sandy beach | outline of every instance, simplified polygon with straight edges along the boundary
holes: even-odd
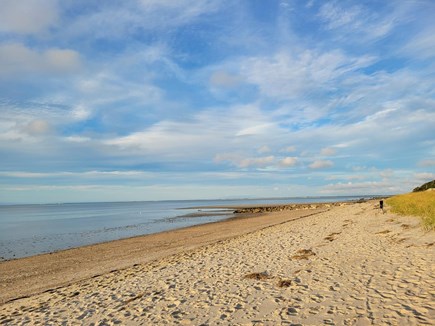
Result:
[[[377,200],[325,208],[271,212],[257,216],[198,226],[159,234],[116,241],[44,255],[4,262],[0,264],[0,324],[5,325],[117,325],[293,325],[431,325],[435,324],[435,233],[422,231],[418,218],[397,216],[388,212],[384,214],[377,207]]]

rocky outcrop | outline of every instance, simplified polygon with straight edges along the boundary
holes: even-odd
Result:
[[[235,214],[243,214],[247,213],[251,214],[264,213],[284,211],[293,210],[305,210],[312,209],[329,208],[335,206],[343,206],[347,204],[343,202],[336,202],[334,203],[317,203],[295,204],[280,205],[274,206],[270,206],[250,207],[240,208],[234,211]]]

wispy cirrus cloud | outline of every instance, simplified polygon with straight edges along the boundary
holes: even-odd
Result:
[[[103,191],[122,197],[127,185],[147,188],[151,182],[162,198],[174,194],[170,187],[184,187],[193,197],[194,189],[202,189],[212,197],[237,182],[241,185],[232,189],[263,196],[278,191],[282,195],[376,192],[390,193],[407,189],[432,175],[435,143],[433,129],[435,107],[433,51],[430,35],[434,27],[431,1],[416,1],[377,3],[350,1],[271,2],[233,1],[157,1],[103,2],[34,0],[25,7],[11,1],[4,1],[0,17],[0,177],[0,181],[29,187],[18,196],[29,196],[38,192],[31,184],[60,186],[44,190],[45,199],[59,190],[80,196],[79,183],[96,185],[87,194]],[[256,188],[259,181],[266,186]]]
[[[370,9],[362,3],[354,4],[344,4],[338,1],[328,1],[321,5],[318,14],[319,18],[323,21],[328,29],[333,30],[339,30],[341,35],[346,35],[352,38],[352,41],[358,42],[378,39],[384,37],[390,32],[391,32],[397,22],[397,17],[394,12],[385,11],[381,13]]]
[[[424,30],[413,37],[400,51],[407,56],[413,58],[417,57],[423,59],[433,59],[435,56],[435,42],[433,36],[432,30]]]
[[[241,63],[241,74],[244,78],[246,82],[257,85],[262,93],[267,96],[291,99],[295,97],[321,92],[326,92],[336,89],[335,84],[348,75],[370,65],[376,61],[375,57],[368,56],[358,57],[354,57],[348,56],[341,52],[336,50],[325,53],[318,53],[315,51],[305,50],[300,52],[292,53],[292,51],[279,52],[272,56],[248,58]]]
[[[88,38],[93,37],[113,40],[133,36],[140,31],[152,33],[167,32],[169,34],[176,32],[176,28],[189,24],[198,20],[202,21],[207,15],[215,13],[223,6],[223,2],[212,0],[202,0],[194,2],[184,0],[180,1],[164,1],[144,0],[142,1],[132,1],[121,4],[118,2],[104,2],[93,5],[87,14],[70,18],[69,24],[65,30],[66,34],[74,38],[84,36]],[[93,30],[94,33],[90,36],[85,33],[89,30]],[[74,4],[70,6],[75,8]]]

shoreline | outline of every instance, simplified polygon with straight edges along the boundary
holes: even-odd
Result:
[[[332,207],[357,202],[353,200],[352,201],[332,202],[295,203],[277,204],[264,204],[258,205],[254,204],[250,205],[221,205],[199,206],[180,208],[179,211],[197,209],[197,212],[190,213],[173,217],[166,218],[167,221],[176,221],[185,218],[193,219],[197,218],[222,216],[222,219],[215,221],[201,223],[188,226],[172,228],[170,229],[157,232],[147,233],[124,237],[116,239],[69,247],[51,251],[42,252],[30,255],[8,258],[0,257],[0,263],[43,255],[49,255],[63,251],[80,248],[122,240],[173,231],[180,229],[188,228],[208,224],[212,224],[222,222],[229,220],[253,217],[259,214],[282,211],[316,209],[328,209]],[[216,209],[220,211],[209,211],[209,210]]]
[[[250,233],[262,228],[286,222],[322,211],[321,209],[294,209],[292,216],[282,216],[269,219],[267,214],[241,213],[237,216],[218,221],[155,233],[114,240],[25,257],[0,261],[0,305],[9,302],[73,283],[85,279],[138,264],[146,263],[187,250],[191,250],[207,244]],[[246,220],[252,220],[247,225]],[[234,210],[236,207],[227,207]]]
[[[0,262],[56,252],[63,250],[150,234],[196,225],[209,223],[242,216],[234,213],[241,208],[258,207],[289,207],[304,208],[308,203],[283,202],[273,202],[269,203],[259,202],[240,203],[235,201],[217,204],[216,200],[211,203],[179,208],[174,204],[167,206],[153,204],[149,206],[131,206],[127,204],[123,206],[112,205],[106,206],[83,206],[64,208],[51,208],[39,208],[34,211],[32,207],[25,205],[8,213],[7,210],[0,213],[6,217],[4,228],[0,234]],[[335,202],[325,201],[320,199],[309,204],[321,203],[322,204]],[[79,221],[73,221],[77,217],[84,218]],[[108,219],[105,223],[104,215],[108,215]],[[49,224],[52,219],[56,223],[53,225]],[[347,199],[339,202],[352,202]],[[63,218],[58,218],[59,213]],[[271,211],[267,209],[262,212]],[[32,220],[34,214],[36,219]],[[26,223],[28,219],[30,226]],[[194,203],[199,204],[199,200]],[[77,214],[77,210],[82,213]],[[50,231],[53,226],[54,231]]]
[[[140,325],[147,324],[216,325],[268,325],[291,324],[316,325],[433,325],[435,321],[435,308],[433,304],[435,281],[433,277],[435,232],[425,232],[421,227],[419,218],[392,214],[388,209],[381,211],[376,200],[363,203],[353,203],[322,210],[281,211],[168,232],[162,237],[147,238],[148,252],[138,239],[119,240],[110,244],[92,246],[89,250],[76,249],[75,254],[63,261],[70,270],[56,271],[45,281],[53,285],[55,275],[78,275],[74,258],[84,259],[87,250],[98,261],[81,262],[78,267],[89,274],[89,268],[103,268],[105,254],[110,253],[106,262],[108,271],[70,281],[66,284],[41,290],[33,289],[34,294],[1,304],[0,323],[5,325],[26,324],[117,324]],[[39,280],[37,275],[23,275],[28,287]],[[154,251],[155,255],[142,255]]]

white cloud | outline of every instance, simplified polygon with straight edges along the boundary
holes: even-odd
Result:
[[[22,171],[9,171],[5,172],[0,172],[0,176],[4,177],[19,178],[43,178],[48,176],[47,173],[28,172]]]
[[[258,153],[262,154],[267,153],[271,151],[270,147],[266,145],[264,145],[260,147],[257,151]]]
[[[0,124],[0,138],[15,135],[17,140],[24,141],[33,139],[36,136],[50,133],[55,131],[58,125],[71,122],[71,117],[70,113],[65,107],[61,106],[51,105],[51,103],[43,101],[39,102],[29,102],[25,101],[18,103],[0,104],[0,109],[2,114],[2,118]],[[8,144],[0,144],[4,146]],[[53,140],[57,138],[54,136]],[[13,139],[13,137],[8,139]]]
[[[48,133],[51,129],[49,122],[39,119],[35,119],[37,120],[33,120],[27,124],[27,125],[22,128],[23,131],[31,135],[43,135]]]
[[[365,166],[352,166],[352,171],[356,172],[363,171],[367,170],[367,167]]]
[[[346,56],[342,51],[319,52],[312,50],[306,50],[298,53],[293,53],[282,51],[272,56],[266,57],[253,57],[243,59],[240,64],[241,68],[241,74],[244,78],[246,82],[257,85],[262,93],[267,96],[288,99],[292,99],[299,96],[303,96],[310,93],[323,92],[335,90],[341,79],[359,69],[368,66],[374,62],[374,58],[369,56],[353,57]]]
[[[248,127],[244,128],[240,130],[236,133],[236,136],[246,136],[257,135],[266,134],[270,132],[276,125],[275,123],[260,123],[258,124],[252,125]]]
[[[77,109],[83,110],[89,113],[93,110],[92,106],[97,106],[103,104],[109,104],[118,101],[124,101],[128,100],[132,102],[140,101],[143,106],[145,103],[162,104],[163,100],[163,93],[161,89],[150,82],[144,81],[138,81],[126,79],[122,74],[122,69],[126,69],[126,66],[118,62],[112,62],[112,71],[104,71],[92,76],[86,76],[78,80],[75,86],[82,94],[88,102],[82,102],[78,105]]]
[[[284,157],[279,163],[280,166],[286,167],[290,167],[294,166],[298,163],[298,159],[295,157]]]
[[[422,183],[420,184],[425,183],[435,179],[435,173],[429,172],[424,172],[420,173],[415,173],[414,178],[417,179],[417,182]]]
[[[272,155],[267,156],[255,157],[245,157],[240,154],[236,153],[224,153],[222,154],[217,154],[214,159],[215,163],[220,163],[225,162],[229,163],[234,166],[241,168],[246,168],[250,167],[257,168],[267,168],[271,170],[277,171],[281,168],[286,168],[296,166],[298,163],[298,157],[288,157],[278,158]]]
[[[351,5],[347,7],[345,3],[338,1],[330,1],[323,4],[320,8],[318,16],[326,25],[327,29],[334,30],[338,30],[341,38],[345,35],[350,37],[352,41],[358,42],[378,39],[384,37],[391,32],[394,27],[401,16],[400,12],[390,12],[381,14],[369,9],[363,5]]]
[[[315,3],[315,0],[309,0],[306,5],[307,8],[311,8]]]
[[[241,155],[240,154],[232,153],[218,153],[220,154],[216,154],[214,158],[214,161],[218,163],[225,162],[230,162],[231,164],[238,165],[238,161],[239,162],[243,159]]]
[[[250,181],[249,190],[256,183],[267,184],[273,189],[291,180],[297,183],[310,183],[307,193],[316,191],[326,178],[339,181],[387,179],[393,185],[405,182],[397,170],[419,161],[413,168],[423,173],[413,179],[429,177],[434,155],[433,127],[435,103],[433,99],[433,63],[432,21],[419,21],[412,10],[401,19],[397,9],[402,3],[385,3],[375,7],[365,2],[313,1],[302,4],[294,2],[269,20],[259,23],[256,9],[241,1],[139,0],[122,2],[51,1],[28,0],[25,7],[20,1],[2,1],[14,10],[0,11],[0,32],[4,37],[0,47],[0,132],[1,170],[16,169],[36,171],[119,168],[137,166],[150,167],[168,174],[172,171],[194,171],[199,183],[207,178],[198,171],[226,171],[227,175],[216,173],[209,180],[231,178],[231,183]],[[59,175],[56,181],[76,178],[133,179],[132,184],[146,178],[146,174],[118,171],[89,171],[83,173]],[[356,184],[334,187],[347,195]],[[71,78],[46,78],[76,72]],[[82,69],[80,52],[86,59],[86,69]],[[352,166],[363,166],[360,172],[352,173]],[[328,30],[311,29],[305,22]],[[24,21],[22,12],[32,8]],[[180,174],[175,179],[190,182]],[[318,16],[312,16],[316,8],[321,8]],[[56,4],[65,11],[59,14]],[[372,42],[386,36],[381,43]],[[369,186],[362,181],[359,187]]]
[[[83,178],[85,179],[91,177],[147,177],[152,176],[152,173],[141,171],[132,170],[128,171],[119,171],[115,170],[111,171],[105,171],[91,170],[93,171],[75,172],[54,172],[44,173],[38,172],[16,171],[0,172],[0,176],[4,177],[23,178],[45,178],[64,177]]]
[[[326,147],[321,150],[320,155],[325,156],[331,156],[335,154],[336,152],[336,150],[335,149],[330,147]]]
[[[274,160],[274,156],[265,156],[267,157],[248,158],[242,159],[239,163],[239,167],[243,168],[252,167],[265,167],[272,164]]]
[[[364,13],[363,9],[359,6],[354,6],[347,8],[343,8],[339,6],[333,2],[327,2],[322,5],[319,11],[319,17],[323,19],[327,24],[328,28],[333,29],[337,28],[341,28],[344,26],[353,28],[357,28],[361,26],[361,23],[359,19]]]
[[[80,65],[80,55],[75,51],[67,49],[48,49],[42,54],[43,60],[48,67],[51,67],[52,70],[61,72],[66,71],[70,71],[78,69]]]
[[[163,120],[141,131],[131,133],[125,136],[115,137],[105,140],[104,144],[115,147],[124,151],[131,151],[143,155],[163,155],[163,157],[182,157],[186,158],[214,156],[216,152],[228,152],[228,149],[235,151],[254,151],[258,146],[258,142],[268,143],[274,132],[281,132],[280,128],[273,122],[271,118],[254,105],[238,106],[222,109],[209,109],[197,113],[188,120],[183,121]]]
[[[362,180],[366,178],[366,176],[364,175],[352,174],[346,175],[348,174],[342,174],[338,173],[338,174],[331,175],[327,175],[325,178],[325,180]]]
[[[73,50],[52,48],[44,51],[39,51],[31,49],[19,43],[0,44],[0,77],[5,76],[11,78],[25,78],[24,74],[32,73],[53,74],[75,73],[81,67],[80,54]]]
[[[430,59],[435,57],[435,41],[433,35],[433,29],[435,26],[431,26],[433,27],[424,31],[416,35],[405,45],[401,51],[413,59],[417,58],[424,59]]]
[[[42,151],[43,149],[35,145],[36,142],[41,142],[49,138],[45,137],[54,131],[54,129],[50,115],[43,109],[34,111],[30,108],[27,110],[22,110],[6,106],[0,106],[2,117],[0,124],[0,149],[11,148],[18,148],[22,151],[28,151],[29,149]],[[31,148],[26,147],[25,144],[30,144]]]
[[[162,0],[144,0],[140,1],[123,2],[122,7],[116,2],[101,2],[95,11],[79,17],[66,27],[66,34],[78,37],[89,36],[99,38],[115,39],[118,38],[128,38],[138,31],[152,31],[152,32],[165,30],[171,32],[176,28],[207,18],[209,14],[216,12],[222,5],[222,1],[212,0],[201,0],[197,1],[181,0],[174,1]],[[92,29],[92,33],[87,32]]]
[[[251,167],[255,168],[266,167],[272,165],[275,159],[275,156],[255,157],[244,157],[238,154],[226,153],[228,154],[217,154],[214,159],[216,163],[224,162],[228,162],[231,164],[240,168],[247,168]]]
[[[92,110],[91,110],[87,107],[83,105],[79,104],[72,109],[71,114],[72,118],[79,121],[88,119],[92,114]]]
[[[318,169],[329,168],[333,166],[334,165],[332,161],[326,160],[317,160],[313,162],[308,166],[312,169]]]
[[[363,182],[352,183],[354,182],[342,183],[330,184],[323,187],[321,191],[324,194],[343,194],[345,195],[352,194],[356,195],[361,194],[361,195],[392,194],[401,192],[406,191],[403,186],[397,186],[397,184],[389,181],[367,181]]]
[[[229,73],[225,71],[214,71],[210,78],[210,84],[215,87],[226,87],[228,88],[236,86],[241,82],[240,77],[237,76]]]
[[[296,150],[296,146],[288,146],[284,148],[280,151],[283,152],[289,152],[287,153],[295,152]]]
[[[418,166],[424,167],[435,166],[435,160],[431,160],[429,159],[427,160],[420,160],[422,161],[418,162]]]
[[[89,137],[77,136],[67,136],[69,137],[64,137],[63,140],[67,141],[65,142],[78,143],[84,143],[92,141],[93,140]]]
[[[381,171],[379,175],[384,179],[388,179],[392,177],[394,175],[394,171],[391,169],[387,169],[382,171]]]
[[[140,3],[142,7],[144,12],[154,15],[157,13],[160,13],[168,15],[174,15],[172,16],[182,22],[190,21],[195,18],[207,13],[213,12],[218,9],[220,5],[219,1],[211,0],[200,0],[193,2],[189,0],[180,0],[176,1],[168,0],[141,0]]]
[[[37,34],[45,31],[49,28],[57,24],[59,20],[59,14],[56,0],[26,0],[25,2],[13,0],[2,0],[0,4],[0,32],[24,34]]]
[[[369,159],[378,159],[387,155],[396,155],[396,158],[408,156],[411,154],[403,152],[403,145],[408,148],[417,150],[415,144],[425,141],[429,141],[432,127],[430,121],[434,121],[435,117],[435,111],[432,111],[433,104],[426,106],[424,110],[415,109],[415,107],[402,104],[400,109],[389,112],[388,116],[376,115],[375,113],[371,118],[352,123],[338,125],[334,124],[321,126],[304,131],[300,133],[305,140],[310,139],[314,142],[331,143],[335,144],[346,139],[349,145],[339,151],[345,153],[352,153],[353,157],[362,157],[361,152],[368,159],[371,154],[377,156]]]
[[[356,78],[349,78],[343,87],[348,89],[348,94],[345,98],[337,97],[335,101],[330,103],[332,107],[343,108],[343,111],[333,117],[339,119],[347,123],[357,120],[367,120],[374,119],[380,122],[383,119],[389,123],[391,119],[404,119],[399,114],[409,117],[415,116],[413,112],[421,109],[425,111],[429,111],[435,107],[431,94],[432,77],[425,72],[421,71],[413,71],[408,68],[389,73],[385,72],[380,72]],[[401,125],[391,120],[392,124]],[[422,96],[416,94],[426,94]]]

